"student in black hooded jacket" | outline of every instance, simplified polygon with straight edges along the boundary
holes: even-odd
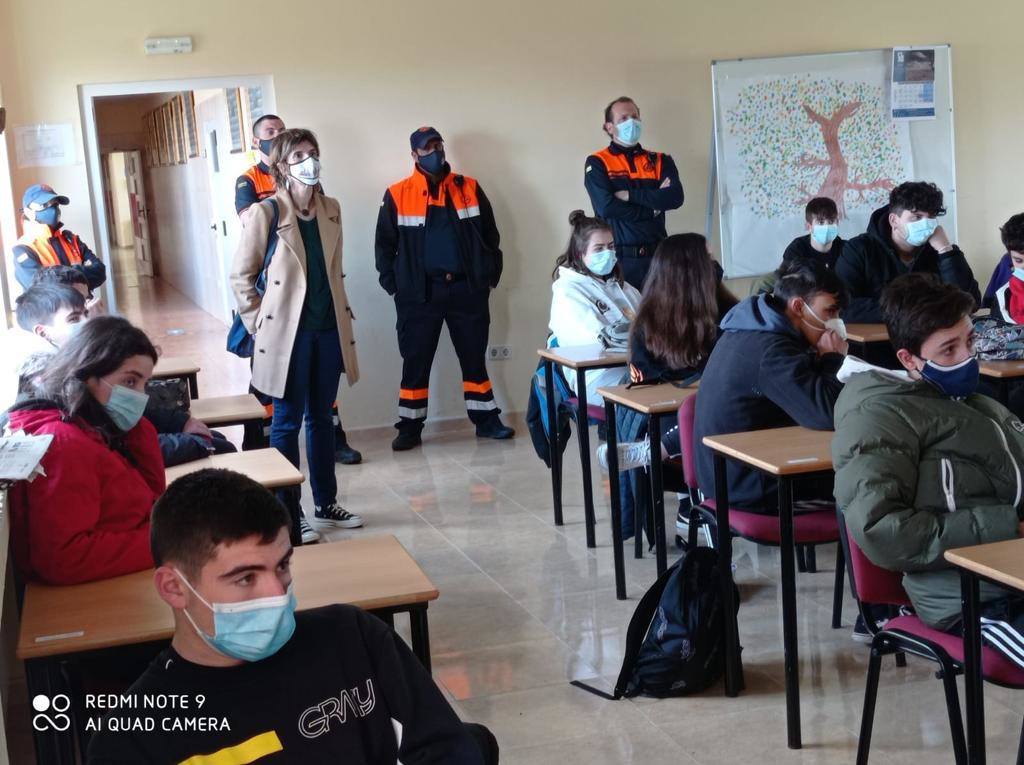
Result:
[[[772,294],[749,297],[730,311],[721,323],[722,333],[704,369],[696,404],[693,447],[695,451],[699,487],[707,497],[715,497],[713,454],[703,443],[704,436],[797,425],[824,431],[833,427],[833,409],[842,387],[836,376],[847,351],[844,326],[837,317],[846,300],[845,290],[833,272],[825,270],[822,265],[797,260],[780,266]],[[750,510],[775,512],[777,483],[754,468],[729,461],[727,472],[730,505]],[[822,496],[814,491],[805,498]]]
[[[935,219],[945,213],[942,191],[932,182],[906,182],[892,189],[888,206],[877,209],[872,215],[866,232],[846,242],[834,270],[850,292],[850,303],[843,315],[847,322],[882,322],[879,301],[883,288],[898,276],[911,272],[934,273],[944,283],[953,284],[971,295],[980,306],[980,292],[972,271],[959,247],[951,243],[948,236]]]

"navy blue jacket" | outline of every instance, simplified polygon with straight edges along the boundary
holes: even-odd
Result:
[[[887,205],[873,212],[866,232],[846,242],[835,267],[835,273],[846,285],[850,294],[850,302],[842,317],[848,322],[879,323],[883,321],[879,306],[881,292],[887,284],[897,277],[910,272],[925,272],[937,275],[942,282],[956,285],[973,296],[977,305],[981,304],[978,285],[962,251],[955,244],[951,252],[940,255],[928,242],[921,246],[909,264],[903,262],[892,244],[892,229],[888,221],[889,209]]]
[[[666,237],[665,211],[680,208],[684,200],[684,193],[676,166],[670,155],[646,150],[639,145],[627,149],[612,142],[607,148],[589,156],[586,162],[584,179],[585,187],[590,197],[595,215],[605,220],[611,225],[616,245],[621,246],[655,245]],[[614,197],[615,191],[629,191],[628,202]],[[666,177],[670,179],[670,185],[664,189],[659,188]]]
[[[798,425],[819,430],[833,429],[833,408],[843,385],[835,377],[845,357],[836,353],[820,356],[788,319],[780,302],[768,295],[758,295],[746,299],[734,307],[721,322],[722,333],[705,367],[697,397],[694,427],[694,443],[699,487],[708,498],[715,495],[713,454],[702,442],[705,436]],[[760,509],[775,507],[777,485],[774,479],[755,469],[730,460],[727,464],[729,499],[732,506]]]

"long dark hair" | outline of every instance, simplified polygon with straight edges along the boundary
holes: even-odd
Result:
[[[591,235],[599,231],[611,231],[611,226],[601,218],[587,216],[583,210],[574,210],[569,216],[568,220],[572,230],[566,250],[557,258],[552,275],[553,280],[557,279],[559,267],[565,267],[586,275],[591,275],[583,260]],[[621,283],[623,278],[620,266],[617,262],[610,275]]]
[[[124,453],[123,434],[88,388],[87,381],[93,378],[101,378],[114,372],[129,358],[140,355],[150,357],[156,364],[158,352],[146,334],[123,318],[115,316],[101,316],[90,320],[54,354],[40,373],[32,382],[32,398],[11,409],[59,408],[68,421],[81,420],[96,429],[110,446]]]
[[[716,338],[720,303],[724,309],[738,302],[720,283],[704,236],[694,233],[670,235],[657,246],[645,283],[643,294],[632,329],[643,333],[644,343],[651,354],[673,369],[696,367],[705,359]]]

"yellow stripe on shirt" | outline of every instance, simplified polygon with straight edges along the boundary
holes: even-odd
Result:
[[[239,744],[224,748],[211,754],[193,756],[181,762],[180,765],[247,765],[273,753],[283,751],[283,747],[277,734],[272,730],[253,737]]]

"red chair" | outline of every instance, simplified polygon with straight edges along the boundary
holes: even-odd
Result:
[[[872,563],[850,536],[841,510],[837,510],[838,524],[849,570],[851,591],[858,604],[864,622],[873,636],[866,685],[864,705],[856,765],[866,765],[868,760],[882,656],[896,653],[898,663],[902,654],[908,653],[937,663],[941,667],[937,675],[943,682],[955,758],[957,765],[969,762],[955,676],[963,670],[963,637],[932,629],[914,615],[899,615],[891,618],[880,630],[865,605],[910,606],[910,601],[902,585],[902,573],[886,570]],[[1024,671],[998,651],[983,645],[982,652],[982,666],[985,679],[1003,687],[1024,688]],[[1017,760],[1018,765],[1024,762],[1024,728],[1022,728]]]
[[[841,618],[844,576],[843,550],[839,542],[839,531],[834,509],[831,505],[827,510],[795,514],[793,521],[795,543],[798,547],[798,561],[803,560],[799,552],[803,546],[812,551],[816,544],[837,543],[832,619],[832,628],[841,628]],[[680,408],[678,415],[680,437],[683,448],[683,465],[684,481],[691,489],[691,501],[690,544],[696,543],[695,524],[707,524],[715,530],[715,500],[706,499],[701,503],[694,490],[698,485],[693,444],[694,418],[697,394],[686,399]],[[729,523],[732,534],[761,545],[780,546],[779,520],[777,516],[756,513],[729,507]],[[701,511],[700,504],[706,509]]]

